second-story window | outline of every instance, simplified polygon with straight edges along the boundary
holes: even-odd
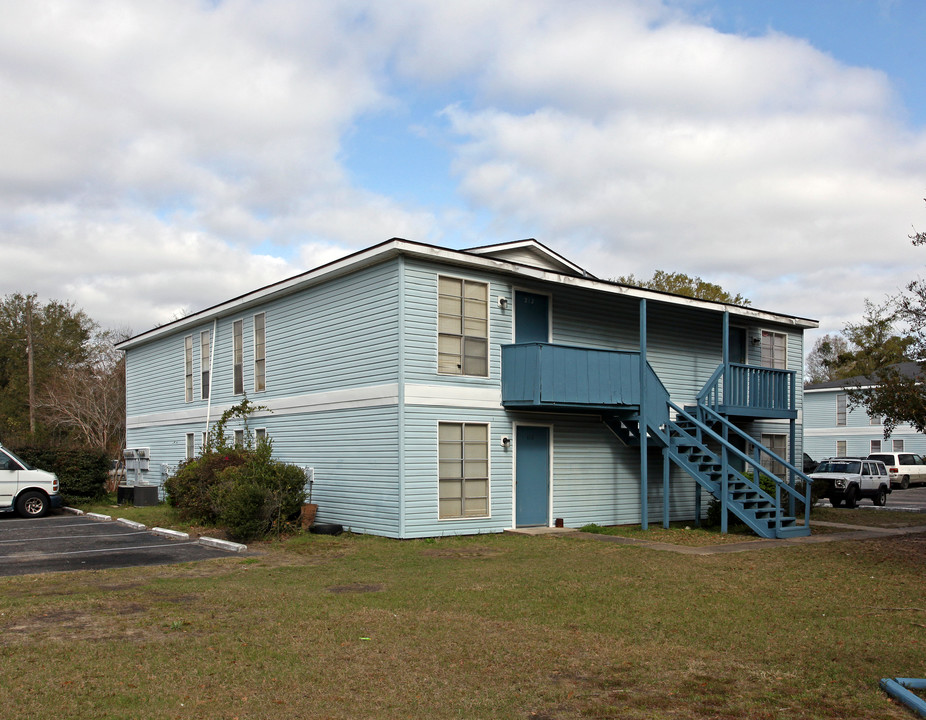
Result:
[[[787,355],[786,351],[787,343],[787,337],[785,334],[766,331],[762,331],[761,344],[761,366],[769,368],[782,369],[787,369]]]
[[[265,373],[266,369],[265,360],[265,314],[261,313],[254,316],[254,391],[264,391],[266,388],[266,380]]]
[[[243,381],[243,320],[236,320],[233,325],[233,394],[243,394],[244,390]]]
[[[211,358],[211,331],[202,331],[200,336],[201,352],[200,360],[201,382],[201,399],[209,399]]]
[[[843,393],[836,394],[836,426],[846,426],[847,422],[847,395]]]
[[[185,402],[192,402],[193,398],[193,336],[185,336],[184,344],[185,364]]]
[[[443,276],[439,280],[438,357],[438,372],[443,373],[477,376],[488,376],[488,284]]]

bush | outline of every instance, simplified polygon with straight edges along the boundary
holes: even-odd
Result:
[[[178,509],[181,518],[224,526],[232,538],[238,540],[248,540],[266,535],[274,527],[281,529],[284,524],[298,515],[305,500],[305,475],[301,468],[272,459],[272,444],[268,441],[260,441],[254,449],[226,448],[221,451],[209,450],[201,456],[182,464],[165,484],[169,503]]]
[[[306,499],[305,490],[306,478],[302,468],[271,459],[272,447],[270,442],[260,442],[255,450],[245,452],[249,457],[244,464],[224,470],[219,473],[219,481],[209,492],[219,523],[227,528],[231,536],[236,539],[248,539],[265,535],[275,526],[279,532],[284,523],[298,515]]]
[[[14,449],[15,453],[28,463],[40,469],[55,473],[59,480],[59,491],[67,502],[83,502],[96,500],[104,496],[111,461],[104,452],[92,449],[74,449],[22,446]]]
[[[168,503],[177,508],[181,519],[186,520],[197,520],[210,524],[216,524],[217,518],[211,495],[212,489],[219,483],[221,473],[227,469],[243,465],[248,459],[246,451],[242,449],[228,448],[221,451],[208,450],[198,457],[181,463],[174,475],[167,479],[164,485]]]

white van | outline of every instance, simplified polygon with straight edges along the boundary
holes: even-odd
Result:
[[[27,518],[37,518],[46,515],[49,509],[60,507],[63,503],[59,490],[59,481],[55,474],[33,468],[9,450],[0,445],[0,512],[16,512],[21,516]]]
[[[907,489],[911,483],[926,483],[926,461],[918,454],[902,452],[896,453],[875,453],[868,455],[869,459],[882,461],[887,466],[892,485],[898,485],[903,489]]]

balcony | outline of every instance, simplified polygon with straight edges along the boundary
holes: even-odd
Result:
[[[725,371],[721,364],[697,398],[720,414],[764,418],[796,419],[796,373],[792,371],[730,363]]]
[[[640,404],[640,353],[603,350],[539,343],[528,343],[502,346],[502,405],[510,408],[614,410],[620,408],[638,408]]]

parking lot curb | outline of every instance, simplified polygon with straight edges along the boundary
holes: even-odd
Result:
[[[178,539],[189,539],[189,534],[184,532],[158,527],[153,527],[150,532],[167,537]]]
[[[85,516],[94,520],[103,521],[111,521],[112,517],[108,515],[101,514],[95,513],[85,513]]]
[[[84,511],[76,508],[66,506],[61,508],[62,511],[77,515],[85,515]]]
[[[141,523],[124,518],[117,518],[116,522],[128,526],[137,530],[145,530],[146,526],[142,523]]]
[[[247,545],[237,543],[210,537],[199,537],[199,543],[205,545],[235,552],[243,552],[247,550]]]

